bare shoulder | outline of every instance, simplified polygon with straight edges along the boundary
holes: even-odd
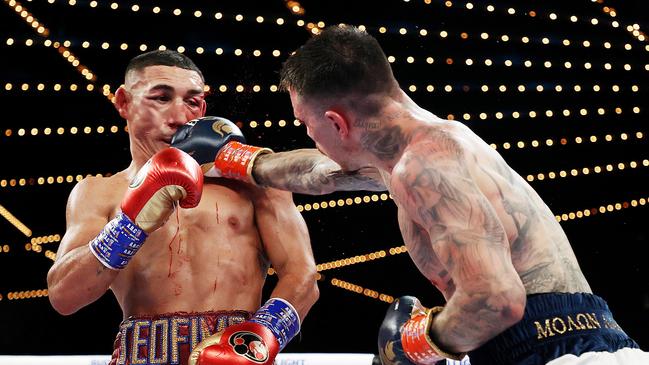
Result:
[[[459,138],[453,133],[448,130],[440,128],[429,128],[416,134],[404,151],[403,155],[393,169],[391,176],[391,182],[392,184],[408,180],[415,179],[423,173],[433,170],[451,166],[455,168],[461,167],[461,159],[465,152],[462,144]]]
[[[127,180],[123,173],[118,173],[109,177],[89,176],[83,179],[76,184],[69,195],[67,207],[68,214],[73,214],[77,215],[83,212],[105,212],[108,216],[111,210],[118,204],[126,188]]]

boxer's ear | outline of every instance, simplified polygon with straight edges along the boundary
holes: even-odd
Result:
[[[116,90],[115,95],[115,100],[114,105],[120,116],[128,121],[128,107],[130,96],[128,92],[123,85]]]
[[[336,111],[331,110],[327,110],[324,114],[325,118],[331,122],[339,135],[342,139],[346,138],[349,134],[349,120],[342,114]]]

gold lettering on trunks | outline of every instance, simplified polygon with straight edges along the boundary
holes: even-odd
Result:
[[[190,341],[191,345],[190,350],[191,352],[197,345],[201,340],[198,336],[199,336],[198,327],[199,318],[197,317],[192,317],[191,319],[190,332]]]
[[[565,334],[565,332],[590,330],[597,329],[603,328],[595,313],[578,313],[575,315],[566,315],[562,317],[558,317],[548,318],[541,321],[534,321],[537,334],[537,339],[543,339],[557,335]],[[606,316],[602,316],[602,320],[606,328],[611,328],[620,329],[612,318],[608,319]]]
[[[133,326],[133,321],[125,321],[122,325],[120,329],[120,337],[119,352],[119,356],[117,362],[118,365],[122,365],[126,364],[127,348],[127,338],[129,338],[128,334],[128,330]]]
[[[131,364],[147,364],[147,358],[139,358],[139,349],[142,345],[146,346],[148,341],[148,336],[140,337],[141,333],[141,330],[146,328],[150,325],[150,321],[136,321],[134,325],[133,334],[133,341],[131,345],[131,354],[130,359]]]
[[[200,326],[200,337],[201,341],[206,338],[210,336],[212,332],[206,318],[200,318],[199,322]]]
[[[171,362],[175,364],[179,364],[179,349],[178,347],[179,343],[187,343],[189,339],[186,335],[181,335],[179,332],[181,326],[186,326],[189,322],[189,318],[180,318],[176,317],[171,319],[171,347],[172,345],[171,354]]]
[[[151,322],[149,341],[149,364],[166,364],[168,361],[168,330],[169,324],[167,319],[161,319]],[[158,326],[160,329],[161,341],[158,341]],[[159,351],[160,356],[156,356]],[[158,345],[160,346],[158,350]]]

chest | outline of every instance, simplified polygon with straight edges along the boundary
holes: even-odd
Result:
[[[207,230],[216,227],[227,227],[232,230],[239,231],[245,231],[254,227],[254,207],[252,202],[244,192],[228,187],[220,185],[210,184],[204,186],[203,194],[199,205],[195,208],[182,210],[185,221],[193,226]]]
[[[168,219],[164,226],[154,233],[157,236],[168,234],[174,235],[180,231],[190,233],[208,233],[217,230],[221,231],[225,228],[228,234],[249,231],[255,228],[254,211],[254,206],[245,190],[238,188],[237,184],[231,185],[211,183],[205,183],[200,203],[195,208],[177,208]],[[113,209],[112,216],[117,215],[120,209],[121,198],[126,190],[126,186],[121,193],[117,193],[113,199],[116,203]]]

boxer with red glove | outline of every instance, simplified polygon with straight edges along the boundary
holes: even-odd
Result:
[[[257,156],[266,153],[273,153],[271,149],[248,145],[241,131],[234,123],[227,119],[213,116],[209,116],[193,120],[180,127],[172,137],[171,146],[184,151],[193,157],[201,166],[203,172],[206,176],[231,178],[241,180],[249,183],[256,184],[252,175],[252,167]]]
[[[443,307],[436,307],[429,309],[423,307],[417,298],[410,296],[403,296],[394,301],[389,308],[379,331],[378,341],[379,355],[382,365],[434,365],[439,361],[447,359],[458,360],[464,359],[464,354],[451,354],[443,351],[434,343],[428,334],[435,315],[441,311]]]
[[[89,246],[95,257],[105,266],[114,270],[119,270],[124,268],[142,245],[149,234],[163,225],[174,210],[175,203],[179,201],[182,208],[191,208],[197,206],[200,201],[202,192],[203,178],[200,167],[195,160],[182,151],[174,148],[168,148],[154,154],[138,172],[130,184],[121,203],[121,212],[103,228],[97,237],[90,241]]]
[[[199,343],[190,356],[188,365],[259,364],[268,365],[273,364],[276,356],[300,330],[300,320],[297,312],[289,302],[280,298],[271,298],[253,315],[251,319],[245,322],[228,327],[224,330],[211,336]]]

